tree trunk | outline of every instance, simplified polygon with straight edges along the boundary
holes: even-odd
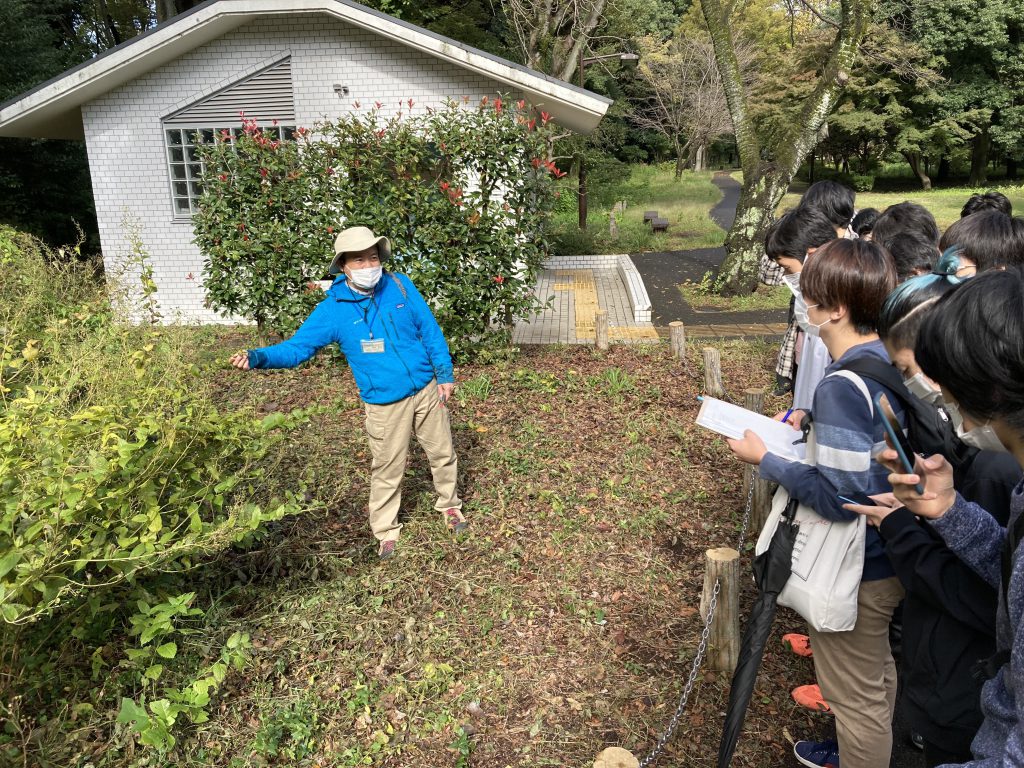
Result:
[[[1007,155],[1006,162],[1006,178],[1009,180],[1016,180],[1018,177],[1018,162],[1016,158]]]
[[[748,183],[746,177],[737,208],[735,221],[727,236],[725,244],[727,255],[719,270],[716,282],[722,292],[728,295],[752,292],[756,287],[765,234],[774,221],[774,212],[787,190],[792,179],[792,174],[783,174],[776,168],[763,169],[759,177]]]
[[[932,183],[921,161],[921,155],[916,152],[903,152],[904,156],[915,175],[919,180],[924,191],[932,189]]]
[[[991,142],[987,127],[981,133],[974,137],[972,144],[971,170],[968,185],[975,187],[981,186],[987,183],[987,169],[989,153]]]
[[[771,146],[764,147],[766,157],[772,158],[772,165],[766,165],[762,159],[762,147],[747,107],[747,95],[734,48],[728,13],[721,0],[702,0],[701,6],[714,46],[716,60],[734,129],[745,181],[735,221],[726,240],[727,256],[719,272],[716,288],[725,295],[749,293],[755,289],[765,230],[774,217],[774,211],[804,159],[820,139],[819,133],[848,80],[873,9],[873,0],[840,0],[840,19],[835,37],[814,89],[802,102],[799,114],[779,134]]]
[[[684,145],[681,144],[676,136],[673,141],[676,159],[674,177],[676,181],[680,181],[683,170],[687,167],[687,154],[691,145],[689,141]]]
[[[176,16],[189,10],[202,2],[202,0],[157,0],[156,4],[157,18],[158,23],[164,22]]]
[[[941,183],[947,181],[950,175],[951,167],[949,158],[947,156],[943,156],[940,160],[936,179]]]
[[[695,151],[693,169],[697,172],[701,172],[705,170],[706,166],[706,147],[702,144],[698,144]]]

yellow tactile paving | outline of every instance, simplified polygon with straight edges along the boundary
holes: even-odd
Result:
[[[572,290],[574,294],[575,334],[577,338],[589,338],[594,336],[595,330],[595,314],[599,306],[595,278],[592,270],[555,271],[556,277],[571,279],[571,288],[569,283],[556,283],[555,290]]]
[[[659,339],[657,331],[652,327],[626,326],[628,327],[609,327],[609,340],[639,340],[648,339],[656,341]]]

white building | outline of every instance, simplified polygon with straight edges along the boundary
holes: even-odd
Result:
[[[567,128],[587,133],[596,126],[611,103],[608,99],[346,0],[211,0],[0,106],[0,136],[85,140],[105,265],[111,274],[131,251],[127,236],[133,228],[141,238],[153,266],[161,312],[166,319],[199,322],[223,320],[203,305],[202,255],[194,244],[190,213],[198,190],[194,179],[200,171],[188,139],[197,131],[240,127],[239,110],[265,124],[275,119],[282,131],[340,117],[351,110],[381,101],[384,118],[400,110],[398,104],[412,98],[417,111],[467,97],[474,103],[500,93],[527,100]]]

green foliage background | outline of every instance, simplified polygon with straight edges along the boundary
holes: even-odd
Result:
[[[313,282],[323,275],[333,255],[333,240],[342,227],[366,226],[391,240],[393,255],[385,268],[408,274],[431,305],[457,360],[506,344],[513,320],[533,312],[539,304],[534,291],[537,275],[549,248],[549,219],[554,200],[554,177],[563,173],[546,157],[551,135],[547,114],[529,109],[525,103],[486,99],[472,108],[450,102],[445,108],[383,118],[375,107],[297,133],[296,141],[273,141],[252,122],[235,142],[222,136],[203,147],[204,191],[194,222],[197,243],[205,254],[204,281],[210,305],[284,334],[293,331],[323,294]],[[402,107],[410,111],[416,105],[409,99]]]

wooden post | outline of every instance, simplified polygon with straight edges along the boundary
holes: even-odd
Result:
[[[616,213],[614,210],[610,213],[609,220],[609,236],[612,238],[618,238],[619,234],[619,231],[616,219]]]
[[[669,323],[670,335],[670,344],[674,357],[678,359],[685,359],[686,355],[686,336],[684,323],[681,321],[673,321]]]
[[[607,350],[609,347],[609,332],[607,311],[599,308],[595,313],[595,323],[596,345],[599,350]]]
[[[720,398],[724,397],[724,391],[722,383],[720,351],[716,348],[706,346],[703,350],[704,366],[705,392],[712,397]]]
[[[639,761],[633,754],[622,748],[616,747],[609,747],[602,751],[597,757],[594,763],[594,768],[639,768]]]
[[[744,407],[759,414],[763,414],[765,391],[763,388],[749,388],[744,390]]]
[[[764,526],[771,509],[772,504],[771,483],[755,475],[754,494],[752,500],[751,514],[748,529],[755,540]]]
[[[748,529],[755,537],[762,528],[770,510],[771,502],[769,491],[770,483],[760,478],[758,468],[752,465],[747,465],[744,472],[743,499],[745,504],[750,488],[750,483],[754,482],[754,491],[751,501],[751,514]],[[744,407],[759,414],[763,413],[765,390],[760,388],[744,389]]]
[[[706,620],[715,583],[719,581],[720,589],[717,599],[715,613],[710,628],[708,647],[708,665],[710,669],[725,672],[731,675],[735,670],[739,654],[740,638],[738,596],[739,576],[739,553],[733,548],[718,548],[706,550],[705,565],[706,569],[700,606],[701,617]]]
[[[759,414],[763,413],[764,389],[748,389],[744,389],[744,407],[747,409]],[[750,465],[745,465],[744,471],[743,482],[742,498],[745,504],[750,488],[750,483],[758,477],[757,467]]]

